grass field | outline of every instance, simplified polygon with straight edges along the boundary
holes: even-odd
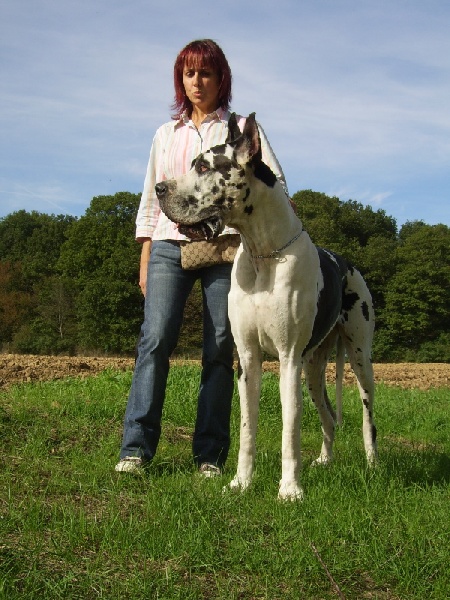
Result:
[[[450,597],[450,480],[449,389],[405,390],[378,385],[375,416],[379,434],[379,465],[374,471],[367,470],[362,446],[360,401],[355,387],[344,388],[344,425],[337,433],[334,464],[325,468],[309,468],[322,442],[318,418],[309,399],[305,399],[303,426],[303,503],[282,503],[276,500],[280,468],[280,416],[277,375],[264,373],[255,481],[245,494],[222,494],[221,489],[232,477],[237,458],[239,413],[237,395],[233,412],[233,442],[225,476],[212,480],[201,480],[193,469],[190,446],[199,376],[198,366],[171,368],[161,443],[149,473],[139,478],[116,474],[113,469],[118,456],[123,416],[132,375],[109,371],[96,377],[16,386],[0,393],[0,416],[2,448],[0,474],[0,598],[175,600],[208,599],[226,600],[392,599],[445,599]]]

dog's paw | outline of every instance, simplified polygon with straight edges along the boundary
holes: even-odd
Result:
[[[222,489],[223,494],[224,493],[230,492],[244,492],[250,485],[250,480],[246,480],[244,481],[240,479],[236,476],[237,477],[234,477],[232,481]]]
[[[302,501],[304,494],[302,489],[297,482],[293,481],[284,482],[280,480],[280,483],[278,495],[278,499],[282,501]]]

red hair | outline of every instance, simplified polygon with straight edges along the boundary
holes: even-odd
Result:
[[[216,42],[210,39],[194,40],[188,44],[179,52],[174,65],[174,79],[175,97],[172,107],[174,119],[179,119],[185,110],[190,117],[192,112],[192,104],[186,95],[183,83],[183,72],[186,65],[190,67],[206,67],[214,70],[218,77],[220,83],[218,103],[220,108],[228,110],[231,100],[232,95],[231,88],[232,79],[231,70],[227,60],[223,52]]]

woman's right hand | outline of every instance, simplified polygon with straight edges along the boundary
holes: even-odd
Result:
[[[146,287],[148,267],[148,263],[150,259],[152,240],[148,239],[143,242],[142,245],[140,262],[139,283],[140,288],[145,298],[146,292]]]

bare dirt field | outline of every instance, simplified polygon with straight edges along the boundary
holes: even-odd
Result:
[[[73,377],[88,377],[108,369],[125,371],[133,368],[134,362],[133,358],[77,357],[64,357],[0,354],[0,389],[16,383],[45,381]],[[388,385],[410,388],[428,389],[432,387],[450,387],[450,364],[442,363],[419,364],[409,363],[397,364],[374,364],[375,379],[377,383],[382,382]],[[345,384],[355,384],[355,379],[352,370],[346,365],[344,380]],[[264,362],[265,371],[278,372],[278,362]],[[330,383],[334,381],[335,368],[333,364],[329,364],[327,371],[327,378]],[[197,363],[200,361],[185,361],[177,360],[173,363]]]

